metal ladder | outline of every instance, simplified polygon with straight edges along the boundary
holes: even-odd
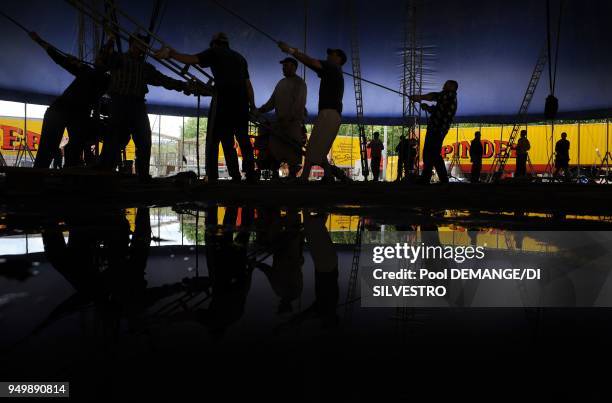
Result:
[[[367,161],[367,140],[365,128],[363,121],[363,98],[361,78],[359,46],[358,33],[358,24],[355,5],[353,0],[349,4],[352,21],[351,42],[351,54],[353,81],[354,86],[357,122],[360,145],[360,154],[362,173],[365,181],[368,181],[369,169]]]
[[[507,144],[505,149],[495,156],[487,182],[493,182],[499,180],[503,174],[505,166],[510,156],[518,134],[526,119],[528,110],[540,79],[548,60],[548,52],[546,46],[541,51],[530,80],[522,102],[516,120],[514,124]]]

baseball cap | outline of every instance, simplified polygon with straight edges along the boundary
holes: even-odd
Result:
[[[297,67],[298,65],[298,61],[295,59],[291,57],[288,57],[280,61],[280,64],[288,63],[292,63],[293,64]]]
[[[336,48],[337,49],[332,48],[328,48],[327,50],[327,54],[329,55],[333,53],[337,54],[342,60],[342,65],[344,65],[346,63],[347,59],[347,57],[345,53],[342,49]]]

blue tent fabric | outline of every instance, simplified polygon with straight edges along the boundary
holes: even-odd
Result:
[[[539,52],[545,42],[545,0],[487,1],[483,0],[457,1],[447,0],[425,1],[418,21],[424,44],[432,47],[435,56],[425,64],[429,71],[427,90],[437,90],[446,79],[455,79],[460,83],[458,121],[480,119],[510,121],[517,112]],[[586,2],[566,1],[563,21],[557,90],[561,116],[597,117],[612,108],[612,54],[607,47],[612,41],[608,20],[612,12],[612,1],[591,0]],[[176,0],[168,3],[158,34],[180,51],[195,53],[206,48],[213,33],[223,31],[227,33],[233,47],[244,55],[248,62],[258,104],[265,102],[282,74],[278,61],[284,56],[273,43],[209,1]],[[0,40],[3,57],[0,67],[0,98],[43,103],[63,91],[71,79],[70,75],[52,62],[25,34],[3,19],[0,23]],[[403,32],[403,3],[391,0],[355,0],[359,27],[362,73],[365,78],[397,89],[402,71],[400,54]],[[77,53],[77,13],[66,1],[21,0],[3,2],[0,8],[64,51]],[[304,1],[263,0],[255,2],[243,0],[226,0],[225,4],[277,38],[299,47],[304,41]],[[309,0],[307,53],[323,58],[327,47],[342,47],[349,53],[351,25],[345,1]],[[366,117],[372,121],[398,121],[402,113],[401,96],[364,83],[364,108]],[[189,115],[195,113],[195,98],[151,86],[148,101],[153,110]],[[153,1],[117,0],[119,6],[146,25],[153,7]],[[530,110],[535,120],[543,112],[545,99],[548,94],[548,76],[543,75]],[[318,80],[313,72],[307,72],[309,114],[316,113]],[[350,122],[355,116],[354,96],[351,78],[346,76],[345,119]],[[350,60],[345,67],[350,73]],[[173,74],[159,65],[160,70]]]

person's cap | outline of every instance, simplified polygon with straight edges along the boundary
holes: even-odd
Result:
[[[215,34],[214,34],[211,39],[211,44],[214,43],[222,43],[229,44],[229,40],[227,35],[223,32],[219,32]]]
[[[296,68],[298,65],[298,61],[295,59],[291,57],[288,57],[280,61],[280,64],[289,63],[293,64]]]
[[[346,63],[347,59],[347,57],[345,53],[342,49],[336,48],[338,49],[328,48],[327,50],[327,54],[329,55],[333,53],[334,53],[340,57],[342,61],[342,65],[344,65]]]

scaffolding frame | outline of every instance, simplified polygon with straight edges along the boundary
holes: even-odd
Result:
[[[423,91],[423,73],[424,49],[421,38],[418,32],[418,14],[421,8],[421,0],[406,0],[403,46],[401,53],[402,57],[402,66],[403,70],[401,79],[402,105],[402,133],[407,139],[416,141],[417,146],[417,150],[420,150],[421,125],[422,111],[420,103],[409,100],[408,95],[416,94],[421,95]],[[414,166],[409,168],[417,174],[419,173],[420,159],[418,151],[414,163]]]

